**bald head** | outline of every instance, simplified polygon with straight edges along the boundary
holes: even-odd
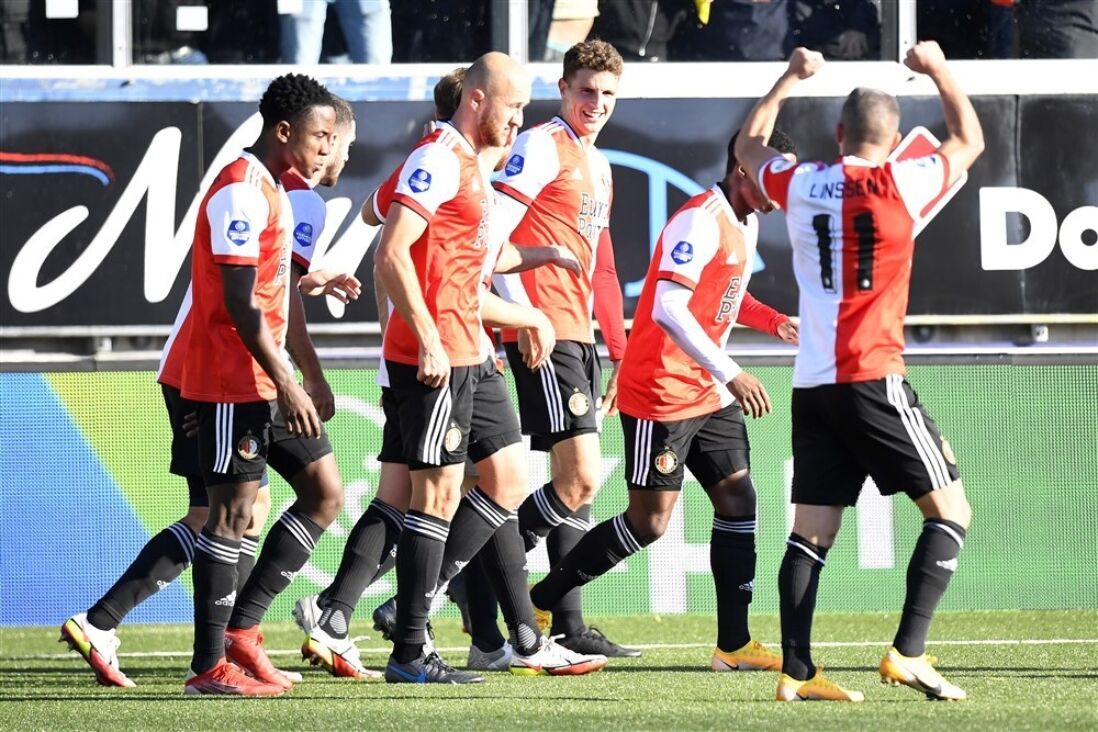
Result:
[[[841,114],[841,121],[844,133],[843,148],[853,148],[864,145],[892,147],[899,128],[900,112],[896,98],[880,90],[858,87],[851,92],[844,103]]]
[[[530,102],[531,80],[524,68],[508,55],[497,52],[490,52],[480,57],[466,70],[461,91],[461,102],[452,122],[479,147],[500,147],[512,141],[523,121],[522,109]]]
[[[521,86],[530,82],[527,73],[510,55],[499,52],[489,52],[478,58],[465,72],[462,93],[463,98],[475,89],[479,89],[488,95],[506,92],[510,86]]]

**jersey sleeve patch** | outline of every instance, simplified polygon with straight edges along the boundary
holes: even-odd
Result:
[[[432,143],[420,146],[411,153],[402,168],[396,185],[394,199],[406,203],[429,220],[441,205],[454,198],[458,192],[460,181],[460,164],[454,151],[444,145]]]
[[[534,128],[519,135],[501,174],[496,183],[496,188],[528,205],[559,173],[560,163],[555,141],[551,135],[542,129]]]
[[[691,208],[676,214],[666,226],[662,235],[663,247],[657,278],[674,281],[694,290],[700,280],[702,271],[715,255],[719,247],[719,226],[712,216],[700,208]]]
[[[206,205],[206,214],[210,229],[211,250],[216,262],[223,263],[244,264],[258,261],[260,251],[259,238],[267,227],[270,211],[266,197],[256,186],[238,181],[225,186],[211,196]]]

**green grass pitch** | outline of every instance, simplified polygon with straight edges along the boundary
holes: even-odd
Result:
[[[864,691],[868,699],[861,705],[830,703],[779,704],[773,701],[776,673],[707,673],[714,620],[698,616],[607,618],[598,624],[615,640],[646,646],[642,659],[614,660],[604,672],[581,678],[523,678],[493,672],[484,685],[469,687],[430,687],[336,680],[302,663],[296,651],[301,635],[290,623],[265,624],[268,647],[277,665],[305,672],[306,680],[283,698],[262,700],[191,698],[181,694],[191,628],[184,626],[122,626],[121,666],[139,686],[133,689],[98,688],[83,661],[56,642],[56,628],[0,628],[0,730],[61,729],[249,730],[570,729],[721,729],[818,730],[843,729],[906,730],[1096,730],[1098,722],[1098,610],[1075,611],[942,613],[935,623],[930,651],[939,655],[942,674],[968,691],[970,699],[961,703],[930,702],[913,690],[880,685],[875,669],[897,623],[896,614],[827,615],[817,618],[815,658],[839,684]],[[467,640],[454,620],[441,620],[437,640],[450,661],[463,662]],[[381,668],[387,652],[377,637],[360,641],[366,665]],[[755,636],[770,643],[779,636],[776,616],[754,617]]]

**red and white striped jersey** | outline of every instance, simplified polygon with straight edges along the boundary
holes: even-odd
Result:
[[[681,420],[712,413],[733,402],[731,392],[675,343],[653,319],[655,293],[658,280],[670,280],[693,290],[688,308],[708,337],[723,350],[726,345],[749,282],[757,241],[757,220],[752,215],[741,225],[722,191],[717,185],[689,199],[670,219],[659,237],[636,310],[632,329],[618,376],[618,403],[621,410],[632,417],[661,421]]]
[[[776,156],[760,168],[759,181],[762,190],[786,212],[795,275],[799,286],[800,345],[795,364],[793,386],[798,387],[876,380],[890,374],[905,374],[903,322],[907,307],[914,245],[914,224],[946,189],[949,181],[948,160],[936,154],[880,165],[850,155],[831,165],[822,162],[794,163]]]
[[[558,267],[543,267],[523,272],[520,277],[532,305],[545,313],[555,329],[558,340],[593,343],[592,302],[592,277],[602,232],[608,227],[613,190],[610,164],[604,155],[593,146],[585,146],[564,119],[557,117],[520,134],[494,187],[527,207],[527,212],[513,232],[505,232],[515,246],[541,246],[556,244],[566,247],[581,265],[582,273],[575,274]],[[507,328],[503,339],[511,343],[518,334]]]
[[[291,239],[293,261],[307,271],[311,263],[315,250],[315,246],[322,234],[326,223],[326,205],[324,199],[316,192],[311,184],[294,169],[289,169],[279,179],[285,191],[293,212],[294,226]]]
[[[413,210],[428,222],[427,230],[411,247],[411,255],[428,310],[437,326],[442,344],[452,366],[469,366],[482,363],[487,356],[484,349],[480,311],[480,292],[485,258],[488,252],[488,225],[494,194],[487,176],[474,150],[457,129],[447,123],[440,123],[435,131],[422,138],[404,163],[391,194],[379,192],[374,203],[380,206],[388,198]],[[419,345],[413,332],[398,311],[393,310],[384,337],[384,358],[411,365],[418,364]]]

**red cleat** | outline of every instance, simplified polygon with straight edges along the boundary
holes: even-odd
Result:
[[[249,676],[239,667],[222,659],[214,667],[200,674],[189,672],[184,688],[184,693],[188,695],[224,695],[254,697],[280,696],[286,690],[281,685],[265,683]]]
[[[225,634],[226,657],[245,671],[257,681],[278,686],[284,690],[291,690],[294,684],[273,665],[263,648],[263,637],[258,625],[250,629],[228,628]]]
[[[113,630],[101,630],[88,623],[85,613],[80,613],[71,617],[60,627],[60,642],[66,642],[72,650],[77,651],[89,665],[95,673],[99,685],[121,687],[134,687],[135,685],[119,668],[117,652],[120,642]]]

